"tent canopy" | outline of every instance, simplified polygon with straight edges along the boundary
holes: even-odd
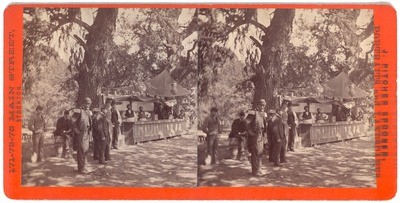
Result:
[[[283,100],[289,102],[296,104],[299,103],[316,103],[331,104],[337,102],[331,99],[316,98],[312,97],[284,97]]]
[[[149,94],[158,96],[169,97],[173,97],[180,96],[189,95],[191,92],[177,83],[171,76],[168,70],[165,70],[155,77],[144,82],[146,86],[146,93]],[[175,91],[173,90],[173,86],[175,86]]]
[[[142,85],[146,86],[145,87],[145,93],[151,95],[166,97],[171,97],[182,96],[191,94],[191,91],[183,87],[176,82],[171,76],[168,70],[164,70],[158,75],[157,76],[137,85],[123,87],[119,87],[118,90],[131,91],[139,92],[143,89]]]
[[[330,97],[340,98],[345,99],[358,98],[367,97],[368,93],[363,90],[350,81],[348,75],[343,72],[340,73],[340,74],[328,81],[320,84],[322,90],[321,94]],[[316,93],[317,88],[313,87],[306,87],[308,88],[299,89],[299,91],[303,92]],[[351,92],[351,88],[353,89]]]
[[[142,97],[130,95],[104,95],[106,100],[109,99],[111,99],[117,101],[132,101],[149,102],[154,102],[159,101],[159,99],[151,97]]]
[[[328,96],[339,98],[349,99],[352,98],[358,98],[367,97],[368,93],[363,90],[350,81],[348,75],[343,72],[342,71],[339,75],[328,81],[322,84],[322,85],[324,89],[324,94]],[[350,88],[353,87],[353,93],[354,94],[350,95]],[[327,90],[325,94],[325,89]]]

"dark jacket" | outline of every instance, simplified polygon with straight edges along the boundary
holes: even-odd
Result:
[[[336,121],[346,121],[347,119],[347,112],[346,114],[345,110],[341,109],[343,110],[338,111],[336,115]]]
[[[108,122],[105,114],[104,113],[100,113],[97,118],[96,124],[95,129],[96,127],[96,135],[98,139],[105,139],[109,137],[109,122]]]
[[[290,127],[294,127],[297,126],[298,122],[298,119],[296,113],[292,110],[293,111],[288,110],[287,112],[288,118],[287,123]]]
[[[126,110],[125,115],[126,118],[130,118],[134,117],[134,111],[132,110]]]
[[[231,131],[229,135],[230,138],[238,137],[239,133],[245,133],[246,131],[246,121],[244,120],[240,120],[240,118],[237,119],[236,118],[232,124]]]
[[[120,124],[119,115],[116,109],[112,109],[111,112],[111,121],[113,124],[114,125],[118,125]]]
[[[271,118],[268,122],[268,127],[267,131],[269,138],[270,136],[270,141],[275,143],[280,142],[285,142],[286,140],[286,138],[284,130],[284,125],[282,119],[278,116],[275,115],[275,116]]]
[[[56,125],[56,129],[54,133],[57,136],[59,136],[63,134],[64,133],[70,134],[72,131],[72,120],[69,118],[65,118],[64,116],[60,118],[59,118]]]
[[[311,119],[312,117],[312,116],[311,112],[303,112],[302,117],[304,119]]]

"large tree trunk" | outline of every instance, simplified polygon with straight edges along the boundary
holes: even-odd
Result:
[[[82,105],[85,98],[88,97],[92,99],[92,103],[95,107],[99,105],[99,99],[98,94],[103,84],[102,76],[108,62],[111,48],[113,45],[113,36],[116,26],[116,21],[118,13],[118,9],[100,8],[102,9],[98,9],[97,14],[86,38],[85,52],[83,62],[79,65],[78,70],[79,71],[77,79],[79,85],[77,103],[78,106]]]
[[[292,31],[292,25],[295,14],[295,10],[291,9],[275,9],[274,16],[262,39],[261,50],[261,56],[260,61],[255,69],[256,74],[252,79],[255,86],[255,90],[254,103],[260,99],[265,99],[267,103],[267,108],[275,108],[274,92],[279,86],[282,75],[282,63],[287,56],[287,49]]]

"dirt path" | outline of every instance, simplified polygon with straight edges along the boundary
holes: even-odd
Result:
[[[196,187],[198,181],[199,186],[232,186],[236,187],[245,186],[294,187],[375,187],[375,173],[374,136],[368,136],[344,142],[334,143],[300,149],[295,152],[287,152],[287,162],[283,167],[273,167],[272,163],[267,163],[267,157],[263,156],[263,171],[267,174],[261,177],[254,177],[249,174],[251,169],[250,162],[230,159],[227,137],[221,137],[219,151],[221,160],[219,165],[207,166],[203,165],[206,147],[203,143],[198,145],[194,135],[185,135],[180,137],[128,146],[119,150],[112,150],[111,156],[112,160],[105,166],[98,165],[90,155],[88,158],[89,166],[94,172],[84,175],[77,173],[77,166],[74,158],[66,159],[54,157],[54,151],[51,139],[46,139],[45,147],[46,161],[38,164],[33,164],[29,162],[31,151],[31,143],[23,143],[23,165],[22,186],[79,186],[146,187]],[[197,167],[197,160],[200,164]]]
[[[247,160],[241,161],[230,159],[227,137],[221,138],[219,152],[221,160],[219,165],[214,165],[208,166],[202,165],[204,159],[206,146],[203,143],[198,146],[199,161],[198,180],[199,186],[259,186],[282,187],[376,187],[375,176],[374,136],[368,136],[343,142],[320,145],[313,147],[300,149],[295,152],[287,152],[287,162],[283,167],[273,167],[273,163],[268,163],[266,155],[263,158],[263,171],[266,175],[259,177],[254,177],[249,174],[251,170],[251,165]]]
[[[76,153],[73,154],[74,158],[69,159],[59,158],[54,156],[55,154],[51,139],[47,138],[45,142],[45,147],[46,161],[40,163],[32,164],[29,160],[31,152],[32,143],[23,143],[23,165],[22,186],[90,186],[135,187],[195,187],[197,184],[197,154],[196,149],[197,143],[195,137],[188,135],[181,136],[165,140],[154,141],[126,147],[111,151],[111,160],[104,166],[93,160],[91,152],[88,158],[88,162],[89,168],[94,172],[84,175],[77,173],[77,165],[75,161]]]

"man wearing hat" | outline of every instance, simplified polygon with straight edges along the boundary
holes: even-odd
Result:
[[[269,110],[268,112],[270,119],[268,120],[268,124],[267,131],[270,143],[269,159],[274,162],[274,166],[282,166],[281,163],[285,163],[286,161],[285,157],[286,149],[286,137],[284,131],[284,125],[281,116],[274,110]]]
[[[45,120],[43,116],[43,107],[39,105],[38,105],[35,112],[31,117],[28,123],[28,129],[32,131],[33,151],[32,162],[37,162],[35,161],[41,162],[44,158],[44,151],[43,147],[44,143],[44,134],[46,131],[46,124]]]
[[[266,115],[264,109],[266,105],[266,101],[264,99],[260,99],[257,103],[255,109],[248,111],[248,115],[246,118],[247,127],[248,143],[248,147],[251,154],[252,175],[259,176],[263,175],[260,170],[261,168],[261,157],[263,150],[263,146],[265,138],[267,124],[266,121]]]
[[[92,127],[92,119],[91,112],[89,109],[91,105],[91,100],[90,98],[86,98],[83,106],[80,110],[80,113],[74,127],[74,131],[77,137],[77,156],[78,172],[84,174],[88,173],[88,170],[86,169],[87,155],[89,148],[89,140],[91,135]]]

